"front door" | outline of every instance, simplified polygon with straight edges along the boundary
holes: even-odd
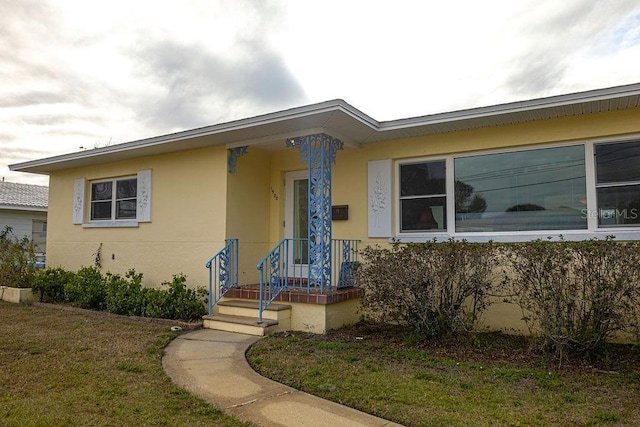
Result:
[[[306,170],[285,173],[285,227],[284,236],[293,240],[289,250],[289,277],[306,278],[308,277],[308,204],[308,172]]]

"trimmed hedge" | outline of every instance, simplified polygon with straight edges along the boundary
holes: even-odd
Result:
[[[34,280],[34,292],[40,292],[40,301],[66,303],[86,309],[103,310],[116,314],[190,321],[199,320],[206,312],[208,294],[204,286],[191,289],[186,287],[186,276],[182,274],[175,275],[171,282],[162,283],[161,288],[146,288],[142,286],[143,275],[131,269],[124,276],[108,273],[104,276],[97,267],[83,267],[74,273],[60,268],[46,268]]]

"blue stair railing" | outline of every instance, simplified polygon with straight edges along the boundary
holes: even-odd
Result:
[[[309,276],[308,259],[308,239],[294,238],[286,238],[277,244],[257,265],[260,277],[259,292],[259,309],[258,322],[262,323],[263,311],[284,291],[295,289],[309,293],[313,290],[331,294],[334,288],[338,289],[356,286],[357,282],[356,270],[358,266],[358,240],[332,239],[331,274],[331,283],[315,285]]]
[[[226,239],[226,244],[218,253],[208,260],[205,266],[209,271],[209,302],[208,311],[209,315],[213,314],[213,308],[218,302],[230,289],[238,287],[238,238]]]
[[[262,323],[263,311],[279,296],[282,291],[288,290],[290,285],[296,284],[301,287],[303,283],[308,283],[308,273],[301,263],[290,262],[293,258],[296,252],[302,254],[306,252],[307,239],[282,239],[257,265],[260,277],[259,298],[259,307],[258,322]]]
[[[337,289],[352,287],[357,286],[357,276],[356,272],[359,265],[358,257],[360,240],[332,239],[332,284],[336,284]]]

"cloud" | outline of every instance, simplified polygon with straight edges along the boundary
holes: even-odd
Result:
[[[614,36],[623,39],[636,27],[627,27],[628,19],[636,19],[640,11],[636,1],[600,2],[586,2],[579,0],[565,1],[560,9],[555,4],[538,2],[532,8],[532,12],[512,21],[510,27],[518,37],[519,49],[514,49],[512,54],[503,64],[507,71],[500,91],[522,99],[559,93],[565,91],[565,85],[569,83],[566,79],[570,69],[588,58],[608,55],[621,48],[620,43],[613,42]]]
[[[295,2],[244,0],[161,2],[154,0],[112,0],[108,2],[41,0],[0,0],[0,48],[4,56],[0,66],[0,165],[72,151],[108,142],[117,143],[251,116],[334,98],[343,98],[379,121],[514,101],[636,82],[640,73],[640,4],[635,0],[541,2],[537,0],[506,0],[431,2],[369,0],[365,2],[333,0]],[[30,147],[21,157],[16,147]]]
[[[240,43],[238,47],[242,54],[232,59],[208,51],[205,46],[199,44],[181,45],[169,40],[153,43],[137,56],[140,64],[138,71],[146,79],[153,81],[157,88],[157,93],[145,99],[143,104],[138,107],[138,114],[154,125],[186,128],[205,125],[221,119],[229,119],[229,112],[239,105],[250,106],[255,111],[260,110],[267,111],[297,104],[304,100],[304,92],[282,60],[276,53],[254,41]]]
[[[133,64],[136,78],[150,85],[146,93],[139,93],[139,102],[135,108],[139,117],[150,126],[174,130],[206,125],[299,105],[306,101],[305,91],[285,62],[282,54],[275,49],[270,38],[282,24],[283,15],[280,3],[270,2],[234,2],[220,2],[220,8],[226,15],[212,14],[207,17],[210,28],[197,29],[191,37],[179,37],[171,33],[162,38],[140,38],[128,55]]]

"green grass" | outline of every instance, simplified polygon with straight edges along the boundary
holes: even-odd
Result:
[[[98,425],[131,426],[239,426],[248,425],[224,414],[219,409],[173,385],[162,369],[161,359],[164,347],[175,337],[167,324],[150,323],[100,314],[12,304],[0,302],[0,426],[81,426]]]
[[[562,370],[554,370],[555,360],[532,350],[527,339],[496,334],[481,334],[468,338],[421,342],[393,327],[377,325],[358,325],[321,336],[297,333],[268,337],[254,344],[248,353],[248,359],[257,371],[268,377],[313,394],[333,400],[408,426],[462,426],[503,425],[507,426],[592,425],[640,426],[640,351],[629,346],[611,346],[599,361],[564,361]]]

